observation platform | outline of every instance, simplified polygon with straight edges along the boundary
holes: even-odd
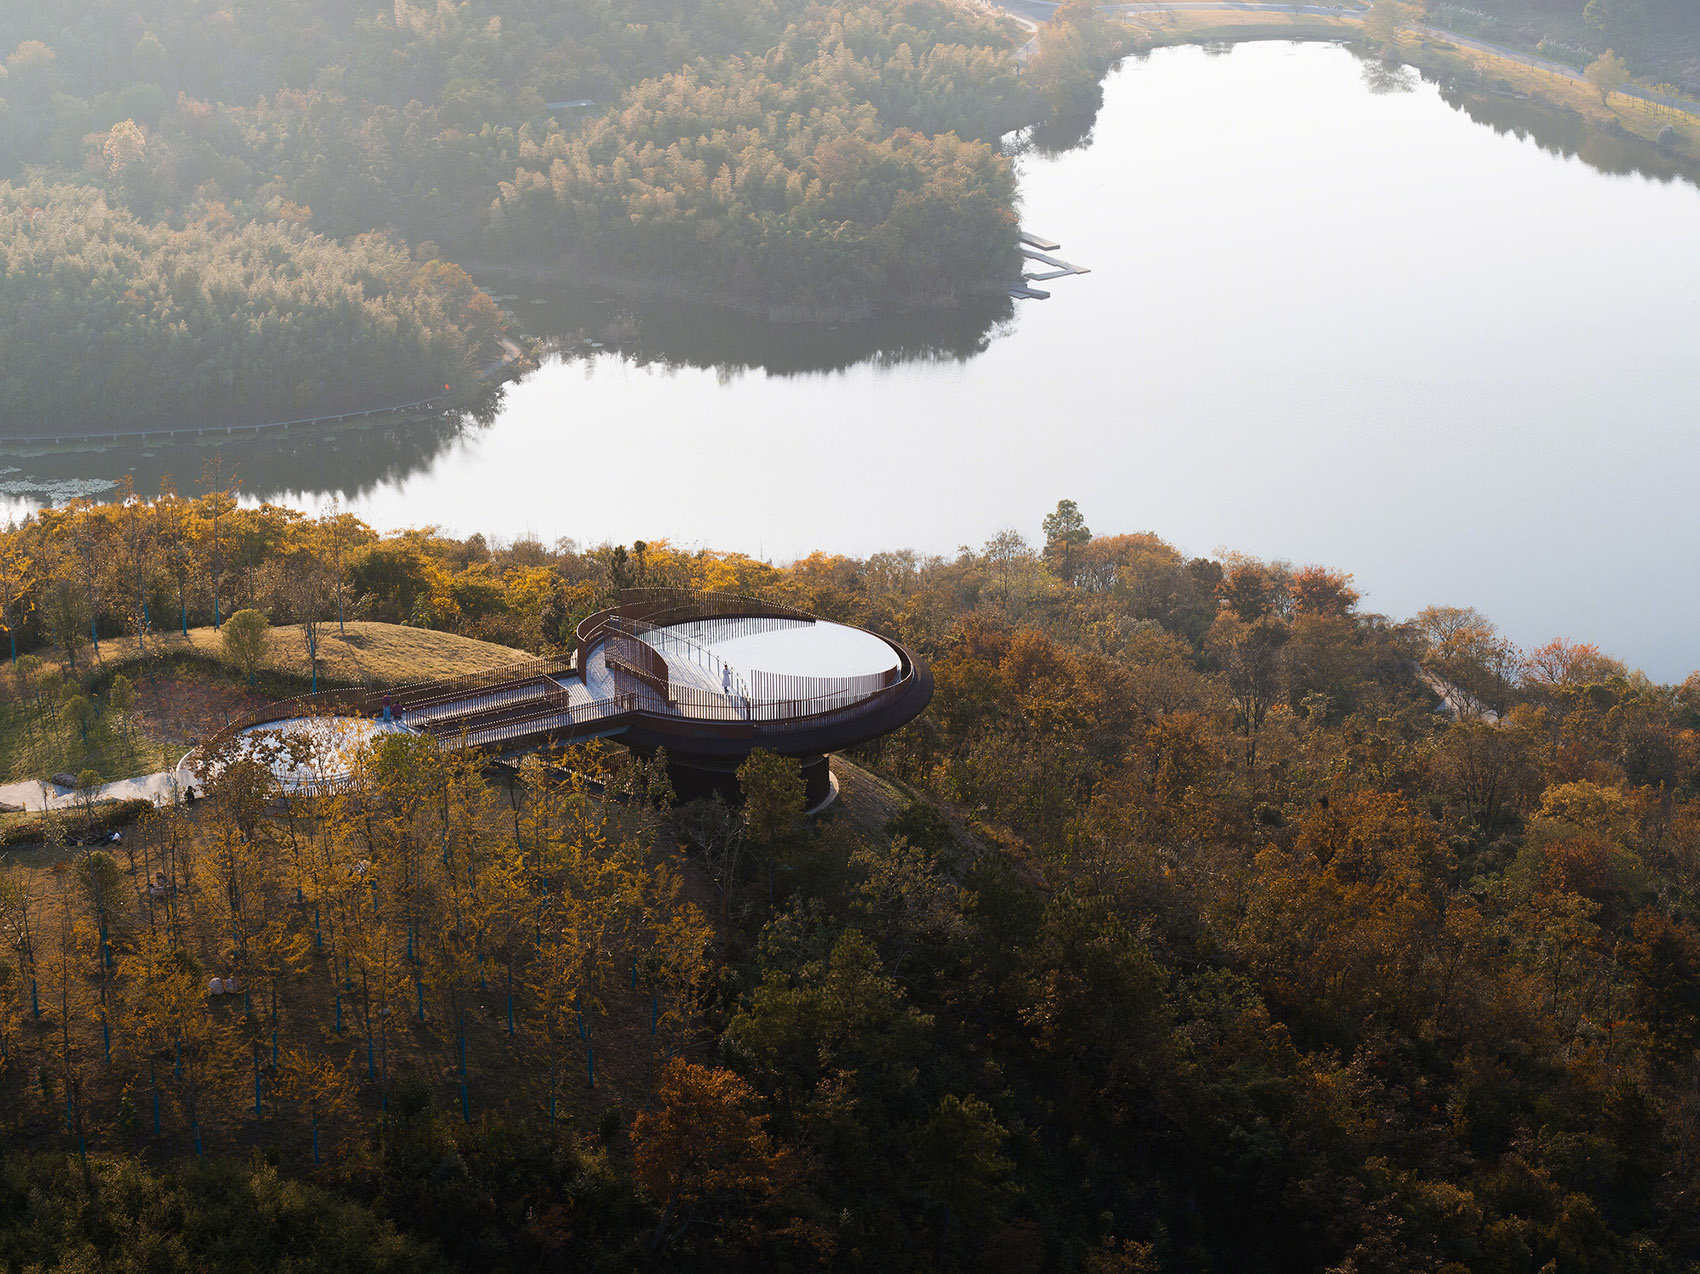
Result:
[[[289,700],[234,721],[196,750],[206,758],[251,751],[255,740],[283,736],[300,740],[272,769],[286,790],[309,793],[339,789],[352,783],[350,741],[368,737],[371,725],[327,723],[371,723],[389,709],[389,726],[431,736],[445,745],[503,757],[558,749],[593,738],[612,738],[645,755],[666,749],[676,790],[685,798],[717,790],[735,796],[734,770],[758,747],[801,759],[811,805],[830,789],[825,755],[896,730],[924,710],[934,689],[930,669],[901,644],[859,628],[818,619],[794,608],[754,598],[684,589],[625,590],[618,606],[592,615],[578,626],[576,655],[534,660],[480,674],[403,686],[389,692],[335,691]],[[295,754],[326,738],[341,741],[330,761],[305,763]]]

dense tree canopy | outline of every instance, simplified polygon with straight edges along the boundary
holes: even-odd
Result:
[[[1036,550],[1014,529],[954,558],[814,556],[787,567],[659,544],[588,549],[373,533],[352,518],[236,506],[216,492],[43,514],[0,540],[9,618],[26,653],[5,683],[16,715],[61,730],[55,696],[133,703],[162,646],[147,618],[198,621],[251,604],[279,624],[348,611],[552,649],[617,586],[660,583],[758,592],[897,636],[931,660],[937,691],[930,711],[858,758],[884,780],[845,770],[839,811],[798,822],[795,765],[761,754],[748,767],[753,803],[656,809],[658,767],[574,757],[572,774],[602,773],[623,802],[601,802],[574,777],[528,766],[510,795],[431,747],[394,740],[366,755],[355,790],[329,801],[277,800],[238,769],[200,806],[146,823],[118,854],[26,860],[0,876],[0,1130],[46,1151],[0,1159],[0,1191],[54,1200],[54,1227],[11,1230],[0,1206],[0,1253],[50,1268],[119,1224],[128,1200],[174,1197],[199,1159],[237,1163],[251,1146],[344,1199],[322,1222],[396,1267],[440,1260],[457,1267],[1041,1269],[1679,1270],[1693,1260],[1700,949],[1700,678],[1660,687],[1588,645],[1560,640],[1524,654],[1477,611],[1436,605],[1408,622],[1366,613],[1346,573],[1234,555],[1190,560],[1152,534],[1091,536],[1083,510],[1062,506]],[[257,1225],[291,1215],[268,1176],[250,1169],[204,1187],[209,1215],[247,1198]],[[91,615],[106,638],[124,630],[134,684],[121,696],[83,643]],[[252,1002],[212,1004],[201,974],[235,967]],[[315,590],[289,582],[311,560],[334,564]],[[147,1181],[116,1161],[138,1150],[161,1166]],[[144,889],[163,866],[178,892]]]
[[[295,416],[414,400],[439,383],[468,380],[492,353],[499,320],[491,303],[456,266],[416,266],[404,249],[376,235],[339,245],[287,219],[222,228],[211,215],[177,229],[162,223],[145,224],[89,187],[32,185],[0,188],[0,417],[22,434],[50,434],[171,422],[193,424]]]

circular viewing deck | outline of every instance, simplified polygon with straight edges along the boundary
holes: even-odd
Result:
[[[433,736],[446,746],[474,749],[498,756],[556,749],[591,738],[613,738],[644,754],[666,748],[682,796],[733,788],[730,773],[757,748],[801,759],[812,802],[824,797],[828,782],[824,754],[878,738],[915,718],[932,698],[931,670],[900,643],[851,626],[818,619],[794,608],[749,597],[674,589],[625,590],[618,606],[596,613],[578,625],[575,656],[539,659],[482,674],[403,686],[390,692],[339,691],[289,700],[235,721],[196,750],[214,757],[262,725],[285,735],[314,730],[300,718],[390,716],[399,726]],[[318,791],[344,780],[292,766],[278,780],[293,791]]]

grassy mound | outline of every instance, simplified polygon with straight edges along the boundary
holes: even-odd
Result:
[[[490,669],[530,657],[524,651],[450,633],[387,623],[362,621],[346,623],[341,631],[333,622],[319,628],[319,675],[321,683],[389,686]],[[278,686],[279,678],[291,682],[311,676],[306,646],[300,625],[282,625],[270,630],[268,654],[260,669],[268,687]],[[156,659],[202,659],[224,664],[220,633],[211,627],[191,628],[186,638],[179,632],[156,634],[147,639],[147,655]],[[115,675],[140,659],[133,639],[105,642],[99,667],[103,676]],[[292,694],[300,688],[290,685],[279,689]]]
[[[55,660],[62,677],[50,701],[35,694],[23,695],[14,679],[0,676],[0,782],[42,778],[53,772],[93,769],[110,781],[171,766],[193,745],[240,713],[309,689],[310,670],[300,626],[283,626],[270,631],[268,653],[252,688],[223,658],[220,634],[209,627],[151,636],[140,652],[133,638],[103,641],[99,661],[82,651],[74,674]],[[528,658],[525,651],[446,633],[379,622],[355,622],[340,633],[332,623],[319,632],[319,687],[356,685],[383,687],[495,668]],[[99,712],[84,730],[63,713],[61,697],[74,691],[91,696]],[[127,717],[109,708],[111,685],[121,673],[133,682],[134,703]]]

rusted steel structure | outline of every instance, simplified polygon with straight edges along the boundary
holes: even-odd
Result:
[[[591,615],[578,626],[573,657],[537,659],[482,673],[404,686],[388,691],[390,713],[403,725],[453,746],[476,749],[496,757],[555,750],[592,738],[612,738],[647,756],[665,748],[676,788],[683,798],[716,790],[735,796],[734,770],[758,747],[800,759],[812,805],[831,790],[826,754],[882,736],[915,718],[930,701],[933,685],[929,667],[898,641],[828,622],[786,605],[730,594],[672,589],[623,591],[617,606]],[[198,750],[210,755],[246,729],[315,714],[376,718],[385,704],[383,691],[334,691],[279,703],[233,721]],[[846,635],[855,640],[868,671],[769,671],[732,654],[738,643],[766,642],[765,650],[789,650],[792,664]]]

